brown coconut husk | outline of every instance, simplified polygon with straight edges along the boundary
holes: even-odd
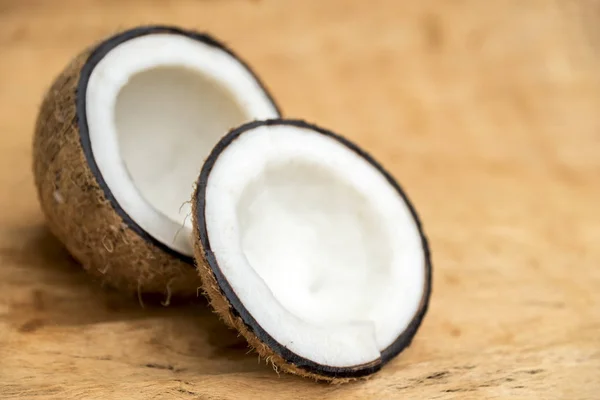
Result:
[[[196,295],[200,280],[193,265],[158,247],[132,230],[115,211],[90,169],[82,149],[76,112],[76,92],[82,68],[92,52],[93,48],[77,56],[56,79],[44,98],[36,124],[33,145],[33,170],[40,203],[50,229],[64,244],[68,250],[83,266],[88,272],[102,282],[127,292],[148,292],[181,295]]]

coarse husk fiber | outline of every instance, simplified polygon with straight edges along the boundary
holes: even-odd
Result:
[[[198,274],[192,263],[166,251],[137,233],[118,215],[92,172],[82,149],[76,110],[78,84],[82,68],[96,47],[92,47],[76,57],[56,79],[44,97],[36,124],[33,145],[33,170],[40,203],[50,229],[90,274],[104,283],[127,292],[141,292],[173,294],[184,296],[195,296],[200,285]]]

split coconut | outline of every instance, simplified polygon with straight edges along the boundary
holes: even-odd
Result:
[[[36,127],[33,147],[35,180],[41,204],[51,230],[88,271],[110,285],[129,291],[195,294],[200,283],[193,261],[192,227],[190,199],[194,182],[206,157],[218,140],[232,128],[249,121],[279,117],[279,111],[268,91],[243,61],[223,45],[207,35],[165,26],[149,26],[126,31],[106,40],[75,58],[58,77],[44,98]]]
[[[171,27],[151,26],[122,32],[78,56],[58,77],[44,99],[36,127],[34,143],[34,173],[41,205],[52,231],[89,272],[112,285],[129,291],[195,294],[200,284],[216,312],[277,369],[318,379],[339,382],[373,374],[410,344],[427,310],[431,287],[431,265],[427,242],[415,210],[398,184],[377,162],[351,142],[331,132],[302,121],[283,120],[269,93],[246,65],[228,49],[208,36]]]
[[[227,324],[237,329],[258,352],[278,369],[322,380],[343,381],[373,374],[410,344],[427,310],[431,287],[431,266],[428,245],[416,212],[400,186],[377,162],[351,142],[327,130],[297,120],[272,120],[246,124],[232,131],[218,143],[203,166],[192,202],[195,237],[195,253],[205,292],[212,306]]]

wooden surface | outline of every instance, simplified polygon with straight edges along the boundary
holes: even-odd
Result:
[[[521,398],[542,399],[600,399],[600,27],[600,5],[594,1],[508,0],[489,1],[303,0],[190,0],[186,1],[0,0],[0,398],[197,399]],[[420,212],[433,249],[434,289],[430,311],[412,347],[372,379],[343,386],[331,386],[276,373],[252,354],[246,354],[245,344],[219,322],[203,303],[160,306],[161,299],[144,298],[144,309],[135,298],[125,298],[90,281],[45,228],[32,183],[30,143],[34,120],[43,91],[68,60],[85,46],[118,29],[149,22],[166,22],[212,32],[242,54],[268,83],[288,116],[302,117],[341,132],[369,150],[401,181]]]

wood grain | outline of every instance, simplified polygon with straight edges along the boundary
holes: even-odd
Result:
[[[0,349],[0,398],[111,399],[259,399],[465,398],[598,399],[600,391],[600,131],[600,7],[596,1],[504,0],[493,1],[461,0],[406,2],[391,0],[258,0],[103,1],[97,0],[0,0]],[[430,312],[412,347],[370,380],[342,386],[326,385],[278,374],[246,351],[244,342],[222,325],[203,303],[160,305],[161,299],[143,298],[145,306],[92,283],[46,229],[34,191],[31,170],[31,134],[42,93],[69,59],[85,46],[119,29],[149,22],[172,23],[211,32],[242,54],[269,84],[288,116],[305,118],[345,134],[371,152],[399,179],[420,211],[433,248],[434,290]]]

